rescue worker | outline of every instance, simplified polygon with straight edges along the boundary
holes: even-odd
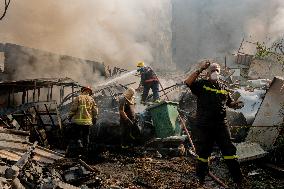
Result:
[[[149,91],[151,88],[153,95],[153,101],[155,102],[159,102],[160,97],[159,96],[159,81],[155,73],[150,66],[145,66],[144,62],[141,61],[137,63],[137,64],[138,69],[136,70],[140,73],[141,77],[141,80],[138,89],[142,88],[143,86],[143,91],[141,101],[141,103],[145,103],[147,101],[148,93],[149,95]]]
[[[133,134],[135,127],[134,120],[135,122],[135,108],[134,110],[135,98],[134,99],[135,90],[132,88],[128,88],[124,93],[122,97],[119,100],[119,110],[120,118],[121,138],[121,144],[122,148],[127,148],[129,144],[134,143],[132,142],[136,139],[135,138],[133,135]]]
[[[73,137],[72,141],[78,142],[83,151],[82,152],[80,148],[79,150],[79,155],[83,155],[86,156],[88,155],[89,141],[89,133],[90,127],[96,124],[96,121],[98,113],[98,109],[96,103],[94,99],[91,95],[92,95],[92,89],[89,87],[82,87],[81,90],[81,94],[77,97],[74,100],[71,107],[69,114],[68,119],[72,124]],[[67,149],[67,154],[68,152],[68,147]]]
[[[200,69],[191,74],[185,81],[185,83],[191,90],[193,94],[197,96],[197,106],[196,125],[192,129],[192,133],[198,158],[197,157],[196,173],[201,185],[202,183],[203,185],[205,177],[208,172],[208,160],[212,152],[213,146],[216,143],[220,149],[235,183],[241,184],[242,176],[239,163],[236,154],[236,148],[232,143],[229,129],[227,124],[226,115],[226,106],[236,109],[242,107],[243,105],[241,101],[233,101],[227,86],[219,80],[220,72],[220,66],[216,63],[211,64],[207,61],[202,65]],[[201,72],[202,72],[208,68],[208,72],[207,73],[208,79],[197,79]]]

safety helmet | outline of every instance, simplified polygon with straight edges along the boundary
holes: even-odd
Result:
[[[134,104],[135,99],[134,98],[135,90],[133,88],[129,87],[123,94],[126,99],[131,103],[129,104]]]
[[[145,65],[143,61],[139,61],[137,64],[137,67],[144,67],[144,65]]]
[[[85,86],[81,88],[81,92],[84,93],[82,92],[89,91],[87,92],[91,95],[93,92],[90,86]]]

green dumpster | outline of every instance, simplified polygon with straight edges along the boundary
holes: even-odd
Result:
[[[155,130],[156,136],[159,138],[165,138],[171,136],[180,136],[181,132],[181,128],[179,123],[178,120],[178,112],[177,108],[178,104],[177,102],[168,101],[164,101],[160,103],[149,107],[146,109],[149,111],[152,118],[153,123]]]

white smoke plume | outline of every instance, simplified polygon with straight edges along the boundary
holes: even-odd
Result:
[[[155,23],[159,23],[153,16],[163,11],[165,6],[169,5],[169,0],[86,0],[82,1],[74,0],[62,0],[58,1],[46,0],[13,0],[10,5],[8,12],[4,20],[0,22],[0,42],[7,42],[57,53],[69,55],[76,57],[104,62],[109,65],[115,65],[124,68],[134,69],[137,61],[142,60],[149,63],[153,63],[153,54],[155,54],[152,43],[152,37],[158,33]]]
[[[243,38],[251,42],[262,41],[268,43],[282,36],[284,29],[284,1],[280,0],[240,0],[236,1],[232,0],[181,0],[177,1],[173,1],[173,40],[174,50],[173,54],[175,63],[184,68],[191,64],[193,64],[200,59],[211,57],[222,57],[227,54],[231,54],[236,52]]]

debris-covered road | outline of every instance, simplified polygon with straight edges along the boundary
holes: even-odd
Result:
[[[80,186],[84,185],[90,188],[158,188],[162,189],[169,188],[198,188],[198,183],[195,177],[194,164],[194,159],[191,157],[163,157],[159,158],[155,157],[155,153],[144,153],[136,154],[140,150],[135,149],[135,151],[131,151],[119,153],[114,153],[106,152],[102,153],[96,161],[90,164],[98,171],[88,178],[83,178],[81,177],[71,182],[73,185]],[[243,172],[246,178],[245,188],[283,188],[284,184],[284,180],[273,171],[271,171],[260,166],[263,163],[253,163],[249,162],[242,165]],[[232,183],[225,165],[219,160],[212,160],[212,171],[231,188]],[[58,170],[68,170],[68,167],[73,166],[78,162],[75,160],[68,160],[65,159],[57,161],[53,166]],[[223,188],[211,178],[207,176],[204,188]]]

